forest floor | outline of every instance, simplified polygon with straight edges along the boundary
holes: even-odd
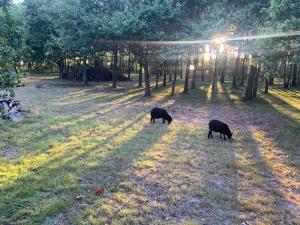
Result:
[[[287,91],[277,87],[271,88],[269,96],[259,93],[259,97],[252,102],[242,102],[241,97],[242,90],[232,91],[229,84],[219,85],[216,93],[212,93],[208,83],[200,83],[197,89],[191,92],[189,96],[178,94],[174,97],[169,97],[170,87],[153,91],[153,97],[149,99],[143,97],[143,89],[134,87],[136,82],[123,82],[117,90],[106,88],[104,84],[84,88],[77,83],[58,80],[50,76],[38,76],[25,79],[26,86],[17,89],[16,93],[23,106],[31,111],[23,122],[16,124],[0,120],[0,224],[42,224],[46,225],[91,224],[246,224],[300,224],[300,89],[294,89]],[[220,140],[218,134],[213,135],[215,139],[207,140],[208,124],[209,119],[219,119],[228,123],[234,132],[234,138],[232,142]],[[155,105],[167,108],[174,119],[170,126],[159,121],[155,124],[150,124],[149,112]],[[182,91],[181,83],[177,89],[177,94]]]

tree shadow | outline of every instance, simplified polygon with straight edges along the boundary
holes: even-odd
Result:
[[[81,143],[75,146],[71,145],[60,154],[55,157],[47,159],[46,162],[32,168],[24,175],[10,185],[2,187],[1,208],[4,218],[13,223],[23,220],[28,222],[28,218],[33,223],[40,223],[46,216],[50,216],[64,210],[63,208],[72,205],[75,197],[75,193],[81,191],[86,182],[86,177],[94,177],[90,175],[99,172],[94,184],[90,183],[89,190],[93,185],[98,186],[104,186],[109,189],[106,183],[111,182],[112,175],[114,180],[118,180],[121,175],[120,173],[137,157],[150,147],[168,130],[167,125],[158,130],[158,126],[146,126],[136,132],[132,128],[133,124],[142,118],[138,117],[123,129],[106,137],[98,143],[94,145],[89,145],[85,147],[81,147]],[[55,199],[61,198],[66,202],[62,208],[57,208]],[[123,141],[121,132],[130,132],[130,138]],[[9,203],[16,201],[20,204],[25,204],[26,208],[19,208],[15,205]],[[102,151],[103,148],[112,149],[108,151]],[[116,147],[111,147],[110,145],[114,146],[114,141],[117,142]]]
[[[241,147],[238,153],[239,185],[239,205],[242,209],[242,213],[240,216],[250,223],[277,224],[277,223],[288,224],[295,224],[299,223],[300,215],[298,210],[299,204],[288,195],[297,193],[294,188],[300,185],[299,179],[297,177],[297,173],[283,161],[285,158],[281,151],[283,149],[274,149],[271,142],[274,140],[266,140],[266,136],[262,136],[261,126],[249,125],[246,129],[244,143],[248,144],[248,147],[241,146]],[[286,177],[280,177],[286,172]],[[282,168],[284,172],[280,174]]]

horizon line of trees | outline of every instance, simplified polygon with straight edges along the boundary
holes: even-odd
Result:
[[[217,40],[242,35],[259,34],[294,31],[300,26],[300,1],[292,0],[288,3],[283,0],[246,0],[240,1],[226,0],[209,1],[158,0],[100,0],[96,1],[68,0],[25,0],[17,5],[8,0],[0,4],[0,87],[10,90],[20,81],[19,77],[23,74],[21,68],[38,71],[47,66],[51,68],[56,67],[60,78],[67,78],[71,71],[76,71],[75,78],[87,84],[89,78],[87,72],[88,68],[99,64],[112,71],[112,87],[117,87],[118,72],[126,73],[129,79],[132,71],[139,74],[139,86],[142,86],[142,77],[145,83],[145,96],[151,96],[151,78],[155,80],[155,88],[159,86],[160,80],[165,87],[169,81],[172,85],[172,96],[175,92],[176,82],[180,79],[184,79],[184,94],[188,94],[190,88],[194,90],[198,79],[211,79],[213,91],[218,80],[223,84],[226,79],[231,79],[233,88],[246,85],[245,99],[251,99],[256,96],[259,79],[265,81],[265,90],[267,94],[269,85],[273,83],[274,78],[283,78],[284,88],[295,87],[299,81],[300,67],[300,36],[294,36],[257,40],[233,41],[229,43],[221,41],[207,45],[159,45],[147,44],[137,41],[169,41],[203,39],[213,38]],[[27,66],[20,66],[21,61]]]

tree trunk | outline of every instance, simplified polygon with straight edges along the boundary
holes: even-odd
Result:
[[[119,54],[119,70],[122,74],[123,72],[123,66],[122,53],[120,49]],[[117,67],[118,69],[118,66]]]
[[[257,97],[258,83],[260,72],[260,65],[256,70],[255,77],[254,75],[253,88],[253,96],[254,98]]]
[[[214,73],[212,83],[212,90],[215,90],[217,81],[218,67],[219,56],[217,55],[215,60]]]
[[[129,51],[128,60],[128,80],[131,80],[131,55]]]
[[[186,68],[185,79],[184,89],[183,94],[189,94],[189,89],[188,91],[189,85],[189,80],[190,68],[191,60],[189,56],[188,55],[188,60]]]
[[[59,79],[64,79],[64,59],[60,59],[58,63],[57,64],[59,68]]]
[[[155,89],[158,89],[159,83],[159,79],[162,67],[162,66],[160,63],[158,71],[156,71],[156,82]]]
[[[291,68],[294,66],[290,65],[287,73],[287,88],[289,88],[291,84],[292,77],[292,73],[293,69]]]
[[[169,65],[169,71],[168,69],[169,75],[169,82],[173,80],[172,79],[173,73],[172,75],[173,71],[173,66],[171,62]]]
[[[265,81],[265,88],[264,93],[267,94],[269,93],[269,78],[266,78]]]
[[[69,73],[70,71],[70,62],[68,61],[67,67],[67,71],[65,72]]]
[[[239,86],[244,86],[245,77],[246,71],[247,73],[246,67],[245,63],[246,64],[247,57],[246,55],[245,57],[242,61],[241,77],[241,78]]]
[[[180,78],[182,81],[183,77],[183,69],[184,71],[183,64],[183,60],[181,57],[180,64]]]
[[[68,62],[67,64],[67,59],[64,59],[64,71],[67,72],[67,66]],[[51,65],[51,72],[53,72],[53,67]]]
[[[82,75],[83,73],[82,77],[82,81],[84,85],[87,85],[88,83],[87,71],[87,67],[86,62],[87,64],[87,60],[88,59],[84,58],[83,63],[83,71]]]
[[[117,88],[117,75],[118,59],[118,47],[116,47],[113,52],[113,58],[114,62],[113,63],[112,78],[113,85],[112,86],[113,88]]]
[[[284,83],[284,88],[287,89],[289,85],[288,86],[287,79],[287,66],[285,61],[283,64],[283,69],[282,67],[283,71],[283,75]]]
[[[192,80],[191,89],[196,89],[196,84],[197,70],[195,69],[194,68],[193,73]]]
[[[253,89],[254,77],[256,73],[256,68],[255,66],[251,66],[250,72],[248,76],[247,86],[246,88],[245,95],[244,99],[247,100],[252,100],[253,96]]]
[[[225,82],[226,71],[227,63],[227,55],[225,55],[223,66],[222,70],[221,71],[220,81],[223,85]]]
[[[197,73],[199,61],[199,57],[196,57],[193,63],[194,63],[194,68],[192,80],[192,84],[191,89],[196,89],[197,81]]]
[[[163,67],[163,86],[165,87],[167,84],[167,64],[168,63],[164,62]]]
[[[141,62],[139,65],[139,86],[137,87],[142,87],[143,86],[142,82],[143,83],[142,79],[143,75],[142,68],[143,70]]]
[[[174,96],[175,94],[176,81],[177,77],[178,69],[178,62],[175,63],[174,77],[172,87],[171,96]]]
[[[111,56],[110,63],[110,69],[113,70],[114,64],[114,52]]]
[[[240,61],[239,54],[236,58],[234,70],[232,84],[232,88],[236,89],[238,88],[237,84],[237,80],[239,73],[239,63]]]
[[[296,87],[297,85],[297,64],[294,64],[293,73],[292,83],[292,87]]]
[[[149,67],[148,62],[148,58],[147,60],[146,58],[144,67],[145,73],[145,95],[146,97],[150,97],[151,96],[150,81]]]
[[[269,85],[273,85],[274,83],[274,79],[275,78],[271,77],[269,79]]]
[[[202,55],[201,70],[201,82],[204,82],[205,77],[205,73],[206,73],[204,69],[204,54]]]

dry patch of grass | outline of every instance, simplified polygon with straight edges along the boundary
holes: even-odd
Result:
[[[299,129],[300,122],[294,111],[298,109],[299,100],[288,92],[280,93],[281,89],[273,89],[270,96],[265,96],[256,102],[249,104],[240,101],[241,90],[233,93],[227,85],[218,85],[218,93],[211,93],[208,84],[204,84],[187,96],[178,95],[174,98],[168,97],[170,88],[155,90],[155,98],[149,99],[142,97],[143,91],[128,84],[116,91],[105,88],[81,87],[47,77],[42,79],[38,77],[27,81],[27,86],[17,90],[17,96],[27,108],[31,109],[32,115],[18,125],[0,120],[0,224],[184,224],[188,225],[201,224],[299,224],[299,138],[294,137]],[[219,139],[217,134],[213,140],[207,140],[207,123],[211,118],[222,119],[229,123],[234,131],[234,142],[225,142]],[[149,125],[149,112],[152,106],[166,106],[176,120],[169,126],[158,123]],[[14,157],[6,157],[8,149],[14,149]],[[39,83],[44,83],[40,89],[35,86]],[[183,89],[180,83],[176,91]],[[283,97],[286,104],[281,104]]]

